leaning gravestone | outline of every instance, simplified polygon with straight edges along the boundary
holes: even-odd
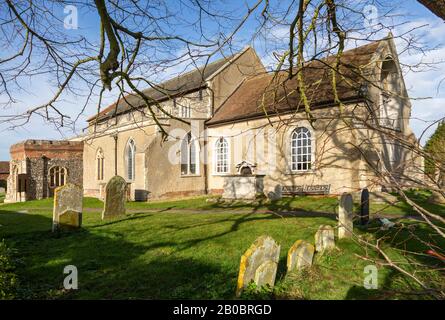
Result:
[[[308,242],[301,240],[297,240],[293,245],[288,251],[287,260],[287,271],[289,272],[295,269],[298,270],[305,268],[311,267],[315,250],[314,246]]]
[[[367,188],[366,188],[362,190],[361,195],[360,215],[360,225],[366,225],[369,221],[369,192]]]
[[[54,195],[53,220],[53,225],[52,230],[55,231],[60,229],[69,228],[80,228],[82,219],[83,199],[83,193],[82,188],[76,185],[72,184],[66,184],[66,185],[56,188]],[[66,214],[67,211],[72,212],[68,215],[75,215],[78,217],[75,219],[66,219],[66,216],[65,216],[60,220],[64,213]]]
[[[351,194],[344,193],[341,197],[338,209],[338,235],[339,239],[352,237],[353,227],[353,199]]]
[[[259,287],[266,285],[274,286],[280,251],[280,245],[277,244],[274,239],[268,236],[262,236],[257,239],[243,255],[241,258],[239,274],[237,283],[236,296],[239,297],[245,287],[247,287],[252,280]]]
[[[102,219],[103,219],[125,215],[126,211],[125,207],[126,201],[126,189],[127,185],[126,180],[119,176],[115,176],[110,179],[106,186],[105,197],[104,209],[102,213]]]
[[[334,230],[332,226],[326,225],[321,225],[315,235],[315,247],[317,252],[321,252],[335,248],[335,239]]]

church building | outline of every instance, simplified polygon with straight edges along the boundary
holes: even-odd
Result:
[[[409,125],[411,106],[393,40],[390,36],[343,53],[334,91],[332,77],[333,56],[307,63],[304,68],[304,86],[287,72],[273,73],[267,72],[256,52],[251,47],[197,69],[181,75],[144,91],[153,101],[146,102],[136,95],[128,95],[88,119],[88,126],[83,135],[71,139],[70,143],[81,143],[83,148],[82,182],[85,195],[103,198],[107,181],[117,174],[127,181],[128,198],[139,201],[207,194],[222,194],[230,177],[246,175],[264,177],[264,183],[280,185],[285,194],[313,193],[334,194],[356,191],[364,188],[379,191],[388,187],[382,172],[390,174],[403,187],[414,185],[422,176],[423,160],[399,141],[403,140],[416,145],[417,141]]]

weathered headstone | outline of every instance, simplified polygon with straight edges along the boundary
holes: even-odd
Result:
[[[274,286],[280,251],[280,245],[277,244],[274,239],[268,236],[262,236],[257,239],[243,255],[241,258],[239,274],[237,283],[236,296],[240,296],[244,288],[253,280],[258,287],[266,285]]]
[[[341,197],[338,209],[338,235],[339,239],[351,237],[353,232],[353,199],[351,194],[344,193]]]
[[[367,188],[366,188],[362,190],[361,195],[360,215],[360,223],[362,226],[367,224],[369,221],[369,196],[369,192]]]
[[[297,240],[288,251],[287,260],[287,268],[288,272],[289,272],[295,269],[298,270],[305,268],[311,267],[315,249],[313,245],[305,241],[301,240]]]
[[[80,227],[82,222],[82,213],[71,209],[68,209],[59,215],[58,229],[66,229],[70,230],[71,229],[75,229]]]
[[[433,191],[431,195],[428,199],[427,201],[428,203],[437,204],[445,204],[445,198],[441,193],[437,191]]]
[[[321,225],[315,235],[315,247],[317,252],[321,252],[327,250],[329,250],[335,248],[335,239],[334,230],[332,226],[326,225]]]
[[[56,188],[54,194],[53,221],[53,225],[52,230],[55,231],[59,229],[60,220],[60,216],[65,212],[70,211],[77,212],[80,217],[75,220],[68,219],[68,221],[64,221],[64,226],[71,221],[74,223],[68,226],[74,228],[80,228],[82,219],[81,218],[83,206],[83,193],[82,188],[76,185],[72,184],[66,184],[66,185]]]
[[[125,215],[126,211],[125,204],[126,206],[126,192],[127,184],[124,178],[119,176],[115,176],[110,179],[106,186],[105,194],[105,198],[104,209],[102,213],[102,219],[103,219]]]

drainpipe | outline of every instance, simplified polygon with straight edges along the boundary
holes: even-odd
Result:
[[[208,167],[208,147],[207,136],[205,132],[203,147],[204,155],[204,173],[203,171],[204,177],[204,191],[206,195],[209,194],[208,185],[208,171],[207,173]],[[203,127],[205,128],[205,126]],[[207,129],[203,129],[205,130]]]
[[[115,146],[115,157],[114,161],[115,167],[115,176],[118,175],[117,164],[117,145],[118,139],[118,135],[117,133],[112,136],[114,138]]]

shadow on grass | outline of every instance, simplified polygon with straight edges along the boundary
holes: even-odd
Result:
[[[152,214],[142,213],[131,213],[133,214],[128,214],[124,216],[120,217],[108,218],[110,219],[105,220],[106,222],[90,226],[87,227],[92,229],[117,224],[123,221],[127,221],[138,220],[148,218],[152,216]]]
[[[2,212],[0,219],[3,228],[11,227],[11,224],[23,224],[24,227],[8,234],[1,235],[15,249],[21,262],[17,268],[20,284],[18,299],[69,299],[73,298],[100,299],[149,299],[194,298],[198,299],[211,298],[233,298],[237,270],[224,270],[221,266],[197,259],[189,259],[171,254],[150,253],[151,250],[168,246],[178,246],[173,242],[153,243],[147,246],[126,241],[124,234],[89,228],[55,234],[50,231],[52,220],[41,215],[30,215],[13,212]],[[79,290],[67,291],[63,289],[64,269],[68,264],[78,267]],[[147,218],[145,214],[116,221],[112,223],[134,219]],[[205,239],[198,239],[187,242],[184,246],[189,247]]]
[[[362,231],[373,234],[375,238],[380,239],[380,246],[391,259],[400,267],[410,273],[428,286],[430,290],[423,289],[419,284],[409,277],[394,269],[388,269],[382,282],[378,284],[378,289],[370,290],[363,287],[352,286],[348,293],[346,299],[432,299],[439,292],[444,290],[443,276],[443,272],[445,264],[438,259],[427,254],[426,251],[432,248],[441,254],[445,254],[444,250],[445,246],[445,241],[441,236],[435,235],[427,225],[410,222],[406,222],[396,226],[386,231],[380,230],[380,225],[375,221]],[[442,273],[437,271],[442,270]]]

